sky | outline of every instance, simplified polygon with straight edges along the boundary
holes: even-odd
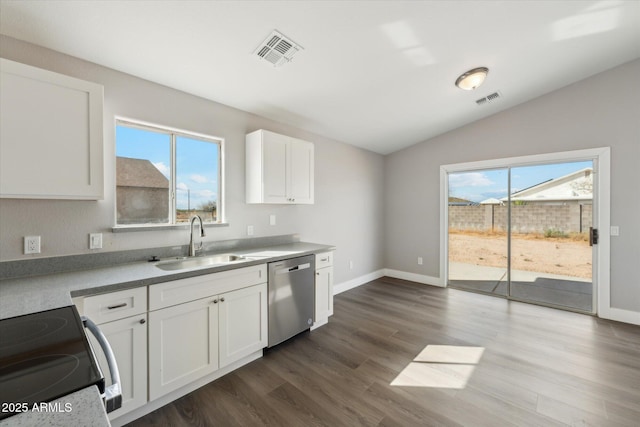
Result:
[[[499,199],[508,195],[508,169],[494,169],[469,172],[455,173],[449,174],[449,196],[477,202],[492,198]],[[592,167],[592,161],[582,162],[561,163],[511,168],[511,179],[512,193],[538,184],[548,180],[557,178],[587,167]]]
[[[178,209],[197,208],[203,203],[217,199],[218,183],[218,149],[218,144],[177,136],[176,141],[176,162],[177,166],[176,183],[176,205]],[[170,136],[166,134],[122,126],[116,126],[116,156],[149,160],[166,177],[170,179],[171,155]]]

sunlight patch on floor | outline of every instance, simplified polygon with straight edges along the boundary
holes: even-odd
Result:
[[[480,360],[484,351],[483,347],[454,346],[446,345],[427,345],[389,385],[398,386],[440,388],[461,389],[465,388],[467,383]]]

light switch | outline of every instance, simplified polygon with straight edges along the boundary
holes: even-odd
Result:
[[[276,215],[272,214],[269,217],[269,222],[271,226],[277,225],[276,224]]]
[[[610,229],[610,235],[613,236],[619,236],[619,226],[611,226]]]
[[[89,236],[89,249],[101,249],[102,247],[102,233],[91,233]]]

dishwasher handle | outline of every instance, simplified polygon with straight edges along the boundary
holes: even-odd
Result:
[[[311,263],[303,263],[305,264],[301,264],[294,266],[290,267],[286,267],[281,269],[276,270],[275,274],[286,274],[297,271],[306,269],[311,267]],[[276,265],[276,267],[282,266],[280,265]]]
[[[86,316],[82,316],[81,319],[84,325],[94,336],[100,345],[106,357],[111,377],[112,384],[108,387],[106,387],[103,397],[105,404],[106,412],[109,413],[122,407],[122,390],[119,372],[115,356],[111,347],[108,341],[102,332],[96,324]]]

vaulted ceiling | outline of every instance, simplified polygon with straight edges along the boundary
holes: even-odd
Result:
[[[26,1],[0,0],[0,33],[52,49],[363,148],[385,154],[422,141],[640,57],[640,1],[116,1]],[[290,62],[278,68],[261,59],[253,52],[275,28],[303,48]],[[485,84],[473,91],[464,91],[453,85],[458,75],[479,65],[490,68]],[[476,100],[498,92],[498,100],[478,106]]]

